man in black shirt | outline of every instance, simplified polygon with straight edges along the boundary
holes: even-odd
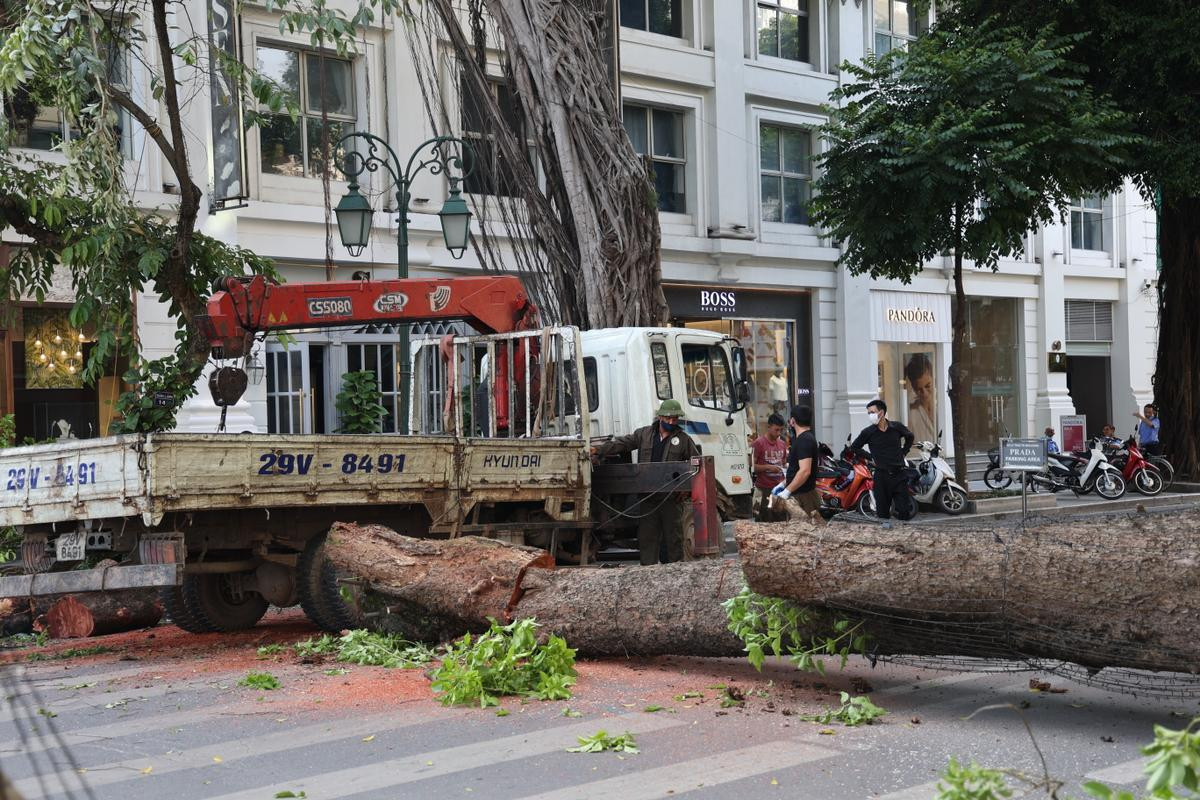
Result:
[[[864,446],[868,446],[875,465],[873,488],[877,516],[884,521],[883,528],[891,528],[891,512],[894,503],[897,517],[903,519],[911,518],[915,506],[908,494],[904,472],[906,465],[905,458],[914,441],[914,434],[899,422],[888,420],[886,416],[887,408],[885,401],[877,399],[867,404],[866,408],[872,424],[862,430],[850,446],[853,451],[862,455]]]
[[[818,456],[818,443],[811,430],[813,422],[813,410],[806,406],[794,406],[789,421],[793,431],[793,438],[788,454],[788,464],[783,485],[775,488],[772,494],[784,500],[793,497],[803,510],[810,513],[820,509],[820,498],[816,490],[816,467]]]

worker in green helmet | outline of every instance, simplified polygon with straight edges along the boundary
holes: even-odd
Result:
[[[690,480],[643,496],[627,513],[638,518],[637,532],[641,565],[682,561],[685,555],[684,512],[690,498]],[[700,455],[700,450],[679,424],[684,415],[682,407],[676,399],[663,400],[658,410],[656,421],[627,435],[618,437],[590,450],[595,458],[637,452],[637,463],[687,461]]]

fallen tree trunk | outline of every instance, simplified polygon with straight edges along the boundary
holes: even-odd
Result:
[[[898,525],[895,529],[839,523],[820,525],[799,518],[782,524],[738,523],[736,533],[747,583],[755,592],[789,599],[803,605],[821,606],[863,618],[884,652],[1004,658],[1060,659],[1093,668],[1116,667],[1195,673],[1200,671],[1200,510],[1158,515],[1135,514],[1031,526]]]
[[[162,618],[163,609],[156,589],[130,589],[65,596],[58,599],[35,622],[35,627],[46,631],[51,638],[83,638],[153,626]]]
[[[739,592],[745,584],[736,563],[725,560],[700,561],[650,567],[633,566],[610,569],[555,569],[547,552],[471,536],[445,541],[412,539],[378,525],[360,526],[338,523],[324,544],[326,556],[337,568],[358,576],[366,583],[368,609],[390,611],[382,626],[411,636],[435,631],[438,639],[487,628],[489,617],[503,621],[534,616],[544,632],[561,634],[573,648],[586,655],[673,654],[707,656],[736,656],[744,653],[742,643],[728,631],[721,603]],[[424,611],[433,617],[419,619]]]
[[[32,633],[35,619],[49,609],[52,598],[6,597],[0,599],[0,635],[5,637],[14,635]]]

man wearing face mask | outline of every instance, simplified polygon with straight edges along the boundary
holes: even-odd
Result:
[[[887,406],[883,400],[877,399],[868,403],[866,407],[871,424],[858,435],[851,445],[853,451],[862,454],[864,446],[868,447],[875,464],[873,491],[877,515],[883,522],[883,528],[891,529],[891,510],[895,504],[898,518],[908,518],[912,509],[912,501],[907,492],[904,473],[906,465],[905,458],[914,441],[914,434],[900,423],[886,418]]]
[[[638,518],[638,537],[640,561],[643,565],[681,561],[684,557],[684,509],[690,494],[690,480],[665,491],[645,494],[628,512]],[[595,459],[637,451],[637,463],[687,461],[700,455],[700,450],[678,423],[684,415],[680,403],[672,398],[661,402],[655,423],[590,449]]]

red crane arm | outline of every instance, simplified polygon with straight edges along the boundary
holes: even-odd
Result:
[[[225,278],[207,303],[207,314],[197,319],[213,350],[220,348],[220,357],[232,358],[244,355],[252,334],[262,332],[392,322],[463,320],[482,333],[498,333],[537,328],[537,312],[517,277],[509,275],[440,279],[401,279],[314,283],[274,284],[259,275],[252,278]]]

